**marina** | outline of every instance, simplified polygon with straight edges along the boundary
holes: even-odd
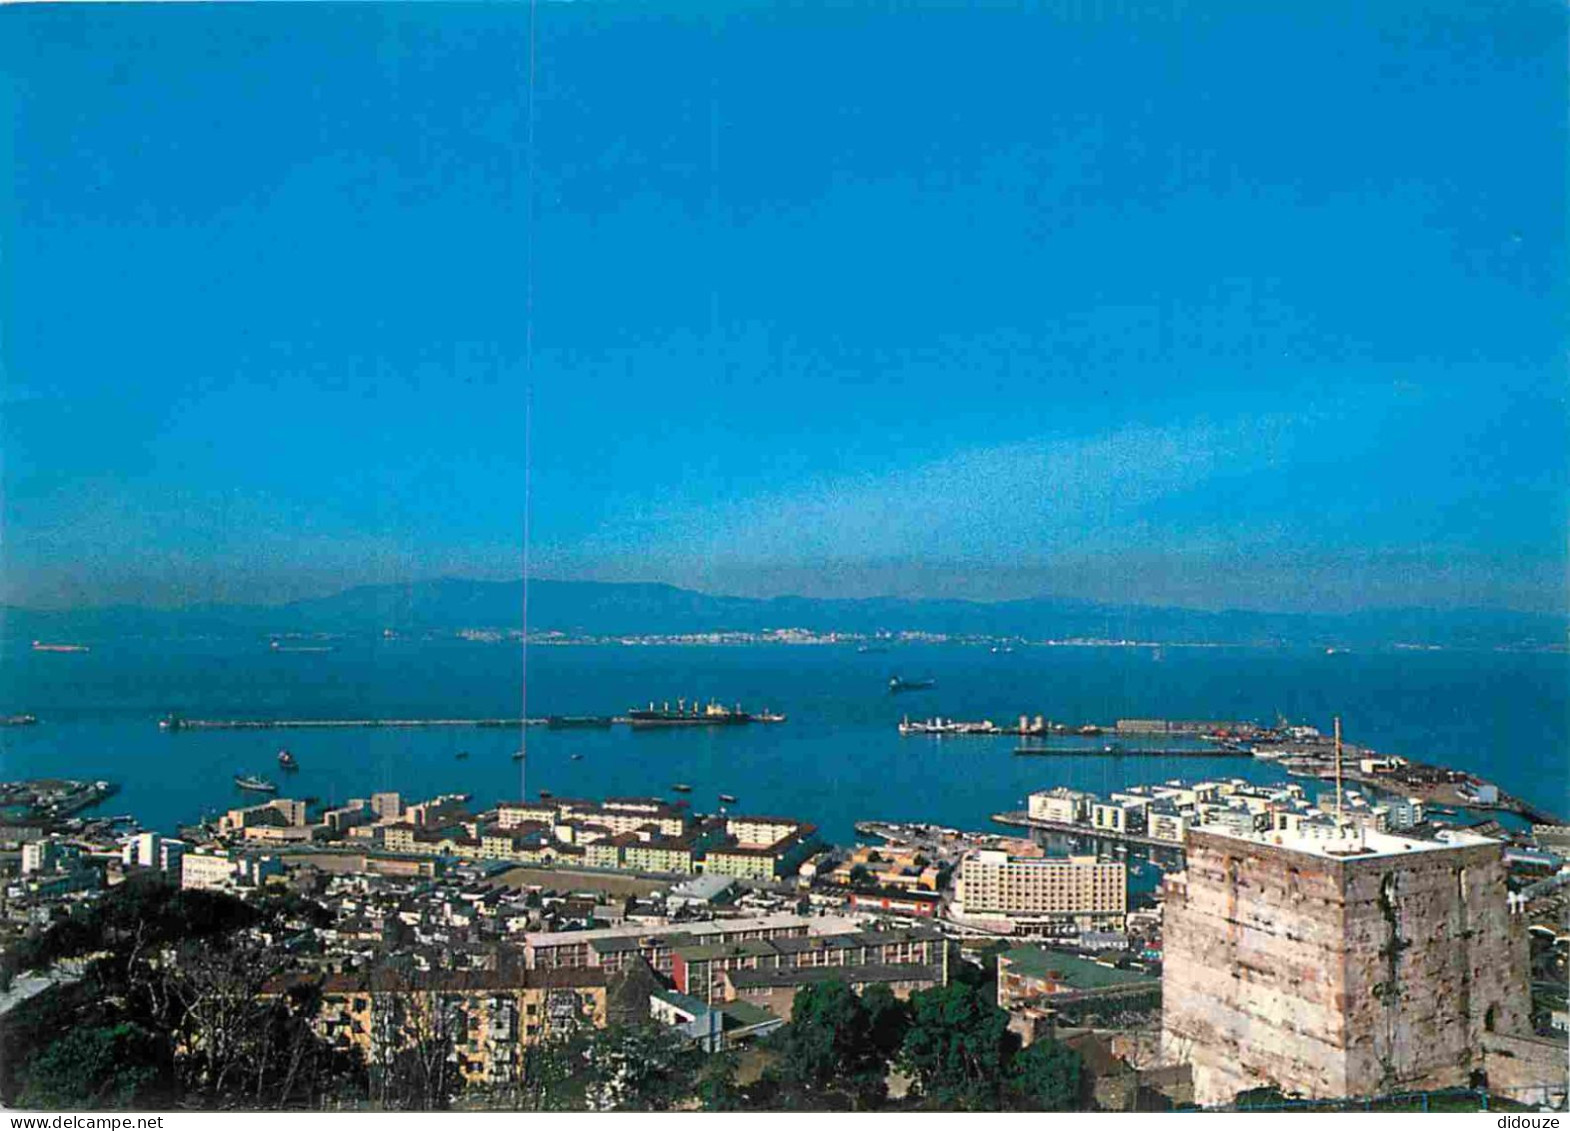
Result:
[[[1098,828],[1080,823],[1030,817],[1026,811],[1010,811],[993,814],[991,820],[998,824],[1041,832],[1145,848],[1162,849],[1181,852],[1182,844],[1142,834]]]

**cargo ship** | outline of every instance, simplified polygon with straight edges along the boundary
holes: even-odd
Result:
[[[39,640],[32,640],[31,645],[32,651],[63,653],[83,653],[91,650],[86,645],[67,643],[50,643]]]
[[[255,792],[276,793],[278,788],[274,783],[255,775],[235,774],[234,781],[236,786],[241,789]]]
[[[612,717],[604,716],[554,716],[547,716],[546,723],[548,729],[568,729],[609,728],[613,722]]]
[[[666,726],[717,726],[746,724],[753,721],[753,716],[738,707],[728,708],[713,701],[700,708],[696,700],[689,706],[685,699],[679,699],[674,710],[668,702],[657,709],[652,701],[647,708],[629,710],[627,714],[629,723],[635,728]]]

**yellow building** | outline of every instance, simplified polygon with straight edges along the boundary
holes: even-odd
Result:
[[[322,1000],[314,1025],[323,1038],[342,1050],[357,1052],[369,1066],[381,1063],[397,1052],[413,1047],[449,1048],[467,1085],[504,1084],[520,1080],[523,1050],[550,1038],[586,1028],[603,1029],[607,1023],[606,974],[598,969],[519,969],[506,971],[383,972],[354,975],[292,975],[269,984],[264,993],[279,994],[304,985],[319,985]]]
[[[630,870],[663,873],[692,874],[695,870],[691,843],[685,840],[673,838],[651,838],[647,840],[638,839],[626,841],[622,847],[623,867]]]
[[[800,821],[785,818],[732,816],[726,819],[726,832],[743,845],[762,846],[773,845],[798,831],[802,826]]]
[[[704,873],[748,879],[768,879],[775,876],[779,858],[769,849],[734,846],[726,848],[710,848],[706,854],[704,864]]]
[[[543,802],[518,801],[520,802],[501,802],[497,808],[497,824],[503,828],[510,828],[527,824],[548,825],[556,820],[558,812],[557,805]]]

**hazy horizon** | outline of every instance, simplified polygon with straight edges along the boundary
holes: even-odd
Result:
[[[891,600],[916,601],[957,601],[981,605],[1028,601],[1133,607],[1202,613],[1241,613],[1267,615],[1296,615],[1310,613],[1334,615],[1422,610],[1459,613],[1464,612],[1508,613],[1570,617],[1570,608],[1524,608],[1499,605],[1460,605],[1439,606],[1396,602],[1340,608],[1321,603],[1301,608],[1244,604],[1207,605],[1174,601],[1127,600],[1041,591],[986,598],[975,598],[949,595],[925,596],[888,591],[829,596],[798,591],[747,593],[691,586],[653,579],[578,578],[531,575],[531,582],[649,586],[666,586],[719,599],[866,601]],[[40,613],[82,613],[117,608],[132,608],[171,613],[208,607],[279,608],[295,603],[329,599],[356,590],[473,582],[498,585],[518,585],[522,577],[468,577],[453,575],[435,575],[394,582],[361,582],[278,599],[207,599],[178,602],[132,601],[106,601],[90,604],[26,604],[0,600],[0,607]]]

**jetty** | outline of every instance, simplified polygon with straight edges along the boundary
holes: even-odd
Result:
[[[1192,747],[1176,748],[1125,747],[1117,746],[1096,748],[1090,747],[1069,747],[1038,745],[1022,745],[1014,747],[1013,754],[1020,756],[1083,756],[1112,758],[1121,757],[1253,757],[1249,751],[1230,747],[1213,746],[1196,748]]]
[[[439,718],[417,719],[188,719],[169,715],[159,721],[159,728],[167,732],[195,730],[349,729],[360,728],[515,728],[521,726],[546,726],[546,718]]]

